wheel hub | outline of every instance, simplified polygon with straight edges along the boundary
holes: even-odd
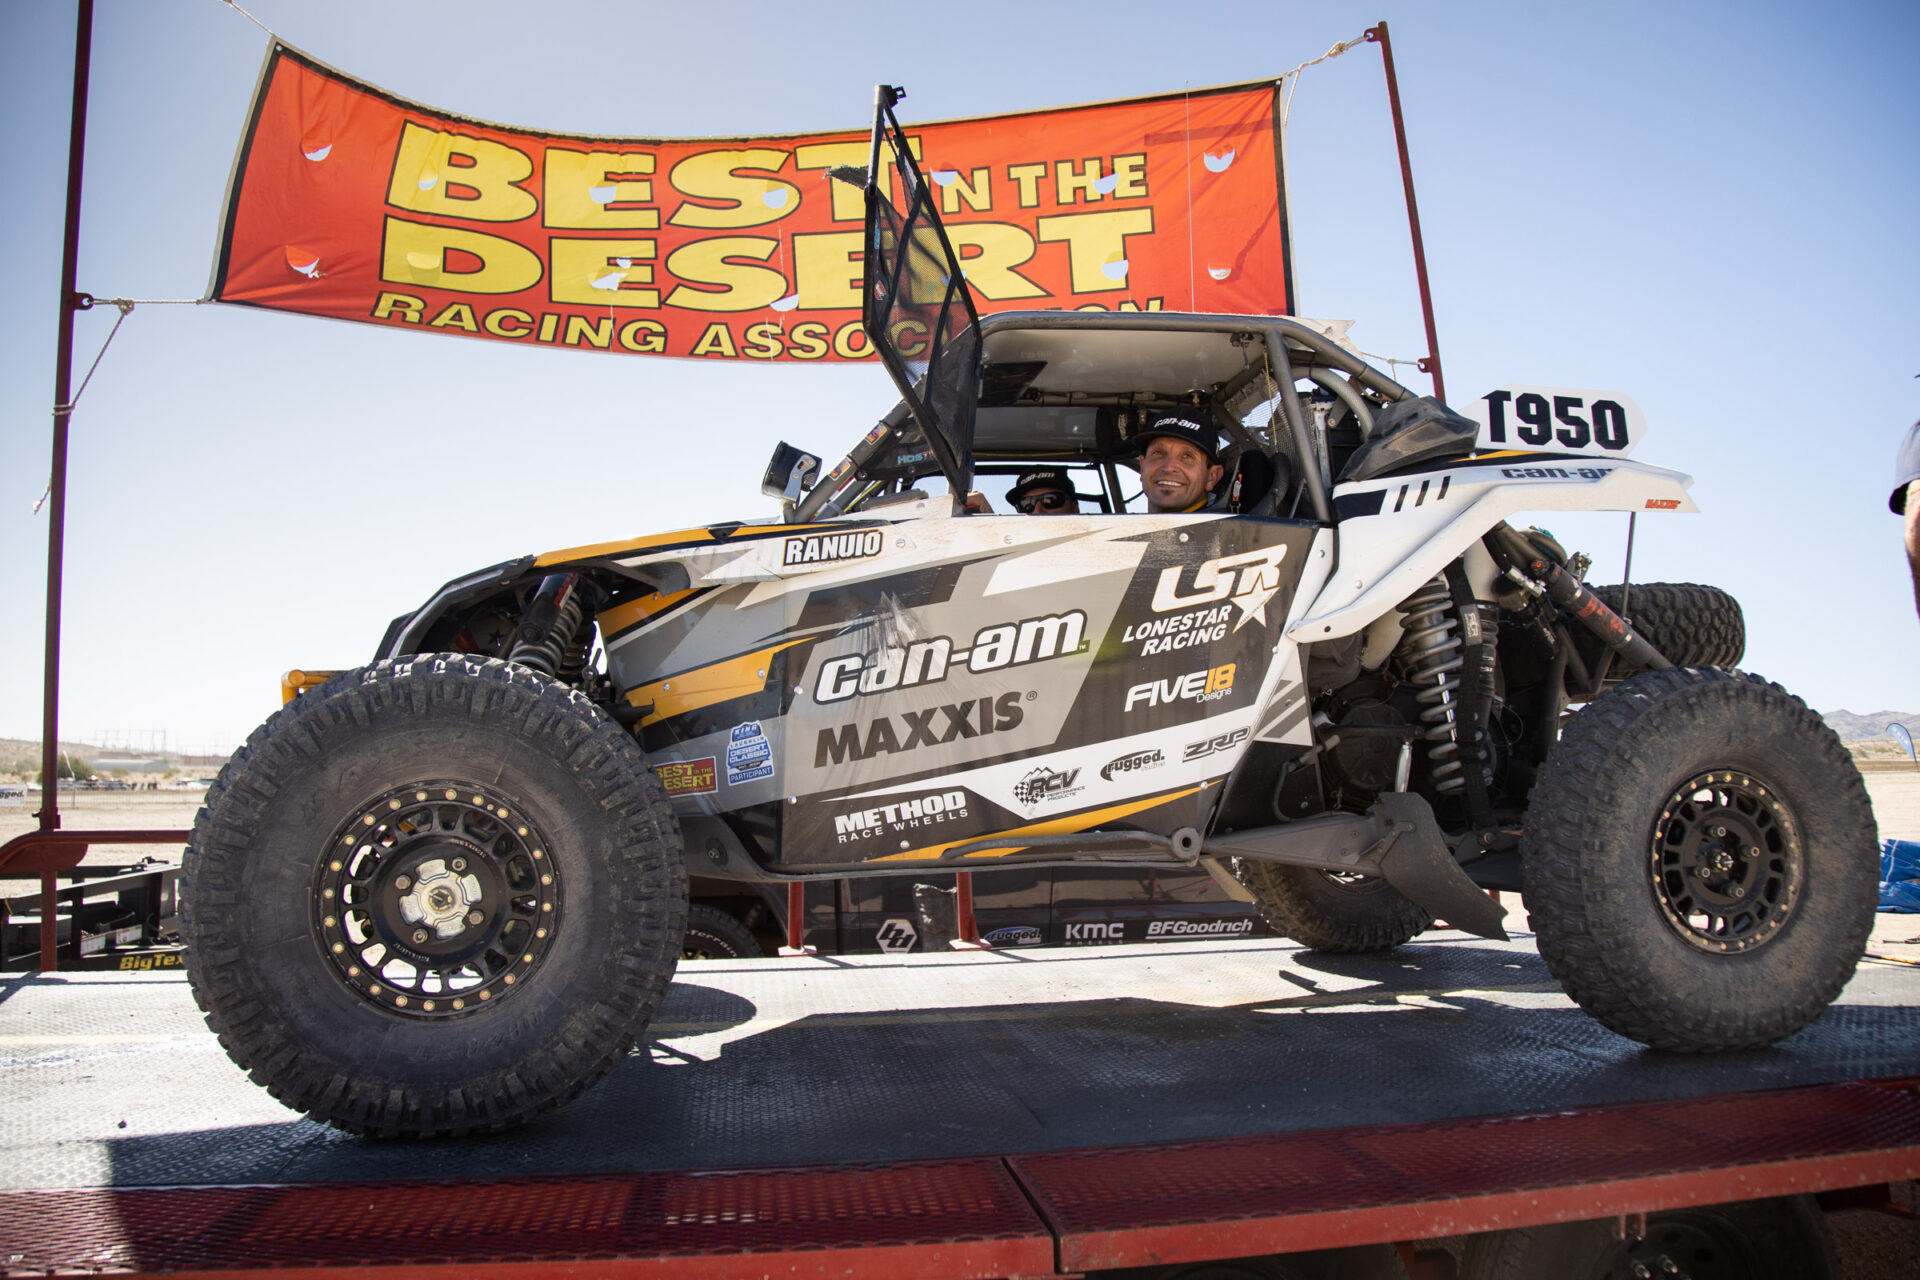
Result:
[[[1653,833],[1651,867],[1655,895],[1670,926],[1688,943],[1719,954],[1736,953],[1763,945],[1783,928],[1798,904],[1804,876],[1803,849],[1794,819],[1776,792],[1752,776],[1732,771],[1711,771],[1687,780],[1666,799]]]
[[[479,919],[468,923],[469,910],[481,906],[484,895],[479,877],[472,874],[460,875],[441,859],[432,858],[418,864],[418,877],[413,886],[397,903],[400,916],[409,923],[423,925],[441,940],[457,937],[469,928],[484,922],[484,911]],[[464,864],[464,859],[454,858],[453,862]],[[425,942],[424,938],[415,937],[415,942]]]
[[[389,1012],[415,1017],[457,1017],[506,996],[540,965],[560,923],[560,888],[544,836],[500,794],[467,783],[438,781],[393,789],[363,806],[335,831],[321,857],[315,883],[315,935],[335,977],[357,994]]]
[[[1711,1211],[1679,1211],[1653,1220],[1644,1239],[1622,1244],[1611,1258],[1601,1280],[1744,1280],[1766,1271],[1748,1236],[1732,1224],[1716,1218]]]

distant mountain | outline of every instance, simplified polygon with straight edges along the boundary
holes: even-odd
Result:
[[[1822,717],[1843,741],[1887,741],[1886,726],[1894,722],[1904,723],[1920,740],[1920,714],[1894,711],[1879,711],[1866,714],[1857,714],[1844,710],[1821,712]]]

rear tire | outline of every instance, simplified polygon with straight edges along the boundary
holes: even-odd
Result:
[[[1837,1270],[1833,1244],[1821,1210],[1810,1197],[1800,1196],[1676,1210],[1649,1215],[1646,1238],[1632,1243],[1615,1238],[1614,1221],[1591,1221],[1512,1229],[1469,1239],[1459,1272],[1460,1280],[1629,1280],[1640,1274],[1687,1280],[1831,1280]]]
[[[387,1136],[452,1135],[503,1129],[575,1097],[629,1054],[673,974],[684,926],[686,887],[679,833],[658,783],[631,737],[578,692],[520,666],[456,655],[420,655],[347,673],[294,700],[268,721],[224,768],[199,816],[182,870],[180,917],[194,996],[232,1059],[285,1104],[349,1132]]]
[[[1805,703],[1758,677],[1717,668],[1690,667],[1649,671],[1604,694],[1570,722],[1532,791],[1522,844],[1523,895],[1542,956],[1569,996],[1611,1030],[1654,1047],[1681,1052],[1714,1052],[1765,1046],[1804,1028],[1837,996],[1864,950],[1877,902],[1878,866],[1875,821],[1859,774],[1837,736]]]
[[[1236,858],[1235,875],[1253,895],[1262,914],[1275,929],[1312,950],[1333,953],[1361,953],[1385,951],[1400,945],[1431,926],[1434,918],[1379,877],[1340,877],[1314,869]]]
[[[765,953],[750,930],[735,917],[722,909],[704,904],[694,904],[689,907],[686,928],[680,958],[684,960],[728,959],[757,958]]]

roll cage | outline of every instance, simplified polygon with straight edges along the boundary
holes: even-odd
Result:
[[[972,444],[961,475],[1008,475],[1037,463],[1088,469],[1100,475],[1099,503],[1107,510],[1125,509],[1118,466],[1139,453],[1133,437],[1156,412],[1177,408],[1205,413],[1222,432],[1228,476],[1257,470],[1256,457],[1273,473],[1295,480],[1288,493],[1275,492],[1266,512],[1332,522],[1331,489],[1345,459],[1370,437],[1377,410],[1416,395],[1308,325],[1280,316],[1039,311],[997,313],[977,322],[981,366],[971,425],[949,435]],[[949,473],[927,441],[912,403],[904,398],[820,482],[786,507],[789,521],[814,520],[881,506],[913,493],[918,480]]]
[[[882,84],[877,91],[869,163],[864,169],[835,170],[832,177],[863,186],[866,216],[862,314],[868,337],[902,398],[844,459],[782,507],[788,522],[812,521],[924,496],[913,487],[924,477],[942,475],[958,515],[976,474],[1008,474],[1039,463],[1090,469],[1100,476],[1099,506],[1110,512],[1126,509],[1117,464],[1138,454],[1136,434],[1155,412],[1177,408],[1209,417],[1225,436],[1226,501],[1237,512],[1334,520],[1330,491],[1344,464],[1373,434],[1374,411],[1414,395],[1305,323],[1280,317],[1095,311],[1005,312],[982,319],[909,141],[892,111],[905,90]],[[1297,382],[1310,380],[1316,389],[1303,400]]]

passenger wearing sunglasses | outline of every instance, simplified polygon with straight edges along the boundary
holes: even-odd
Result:
[[[1020,513],[1050,515],[1079,514],[1079,503],[1068,473],[1064,469],[1048,468],[1022,473],[1013,487],[1008,490],[1007,497]]]

